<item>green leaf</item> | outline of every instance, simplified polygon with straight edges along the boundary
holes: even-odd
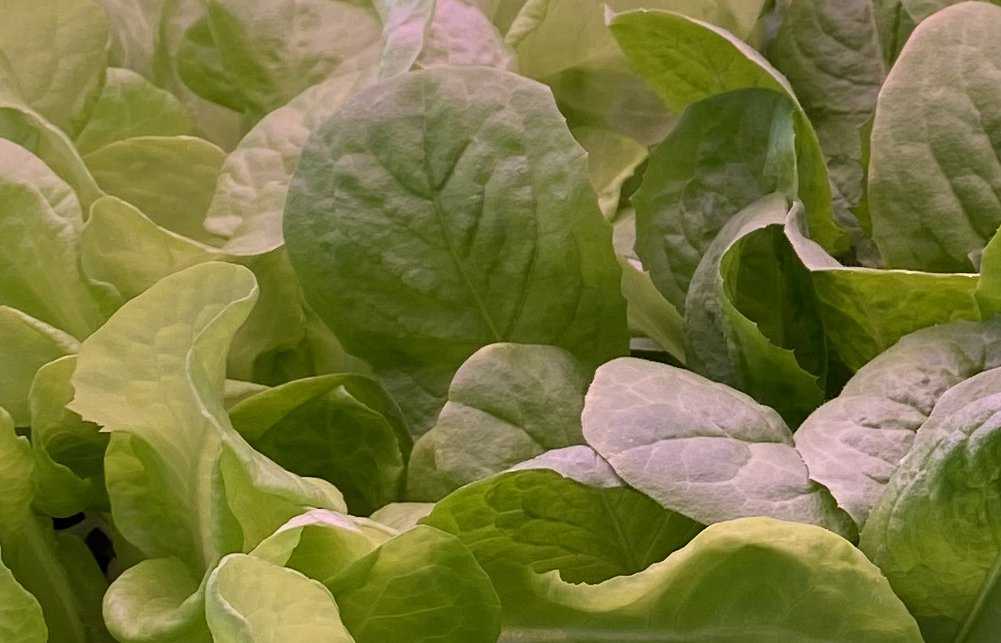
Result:
[[[380,46],[380,24],[373,8],[341,0],[310,0],[303,2],[288,0],[209,0],[206,4],[211,31],[225,68],[242,96],[244,111],[261,116],[283,105],[307,88],[338,73],[360,68],[374,60]]]
[[[434,426],[417,441],[408,476],[408,498],[412,500],[436,500],[465,484],[484,478],[549,450],[583,443],[580,421],[589,374],[568,352],[554,346],[499,343],[485,346],[468,358],[456,372],[449,387],[448,398]]]
[[[36,599],[21,586],[6,567],[0,562],[0,606],[0,637],[7,643],[46,643],[48,639],[48,632],[41,609]]]
[[[375,381],[363,376],[346,374],[323,376],[293,381],[257,394],[239,403],[229,412],[233,425],[253,447],[283,467],[298,474],[328,480],[344,493],[348,508],[354,513],[365,516],[379,507],[400,498],[404,480],[406,458],[409,454],[411,441],[398,407]]]
[[[30,108],[11,86],[5,75],[5,60],[0,56],[0,138],[17,144],[37,156],[56,174],[74,189],[81,204],[85,209],[103,194],[67,135]]]
[[[843,266],[806,235],[806,226],[801,205],[795,205],[786,223],[785,234],[800,260],[809,271],[819,313],[823,321],[828,341],[843,363],[853,371],[860,368],[906,335],[919,329],[961,319],[978,320],[980,313],[974,295],[978,296],[989,279],[986,272],[980,279],[974,274],[942,274],[903,270],[887,270]]]
[[[792,0],[787,3],[781,26],[767,49],[767,57],[788,80],[815,129],[827,159],[834,195],[835,208],[842,210],[839,220],[851,220],[850,211],[858,206],[863,198],[865,168],[859,132],[873,114],[878,94],[886,73],[872,0],[845,0],[838,2],[819,0]]]
[[[901,0],[901,3],[915,22],[919,22],[939,11],[948,7],[962,2],[964,0]],[[986,0],[997,4],[997,0]]]
[[[992,640],[997,630],[998,588],[998,555],[996,543],[1001,531],[1001,524],[991,511],[998,498],[997,447],[1001,433],[997,412],[1001,409],[1001,369],[996,368],[979,373],[953,386],[941,395],[929,417],[918,430],[912,448],[896,469],[863,529],[860,547],[878,565],[917,620],[928,643]]]
[[[250,555],[274,564],[290,568],[322,583],[327,583],[355,562],[397,534],[395,530],[381,525],[373,526],[372,522],[324,510],[312,510],[291,519],[255,547]]]
[[[76,146],[81,154],[88,154],[108,144],[134,137],[147,136],[172,136],[193,134],[194,126],[189,115],[175,96],[151,83],[140,75],[127,69],[112,68],[107,70],[107,80],[86,124],[76,139]]]
[[[649,274],[636,266],[632,261],[620,257],[620,264],[622,268],[622,293],[627,302],[627,317],[633,337],[642,336],[649,338],[681,364],[685,364],[686,358],[684,343],[684,319],[675,307],[665,299],[655,286]]]
[[[144,627],[163,632],[157,636],[181,638],[198,626],[201,602],[190,594],[224,554],[250,550],[289,518],[310,507],[344,510],[341,493],[323,481],[296,477],[253,450],[232,427],[223,406],[225,352],[235,332],[245,320],[258,294],[252,274],[240,266],[210,262],[170,275],[122,307],[103,327],[83,343],[72,382],[77,394],[69,408],[113,433],[105,461],[106,476],[115,524],[125,538],[153,561],[124,581],[120,577],[112,587],[116,609],[107,622],[120,640],[142,640]],[[179,577],[192,579],[166,601],[159,601],[150,623],[144,623],[145,597],[163,592],[163,588],[142,586],[169,582]],[[133,590],[117,591],[120,582]]]
[[[856,530],[849,516],[837,508],[828,490],[811,480],[812,473],[794,447],[792,433],[775,411],[728,387],[674,367],[631,358],[619,358],[600,367],[587,394],[582,420],[585,439],[613,468],[625,482],[669,509],[706,524],[747,516],[762,515],[822,526],[850,538]]]
[[[184,84],[200,97],[238,112],[244,110],[243,97],[224,65],[221,53],[212,33],[211,26],[208,16],[204,15],[194,22],[185,30],[177,52],[177,72]]]
[[[436,504],[431,514],[422,522],[454,534],[468,546],[477,560],[491,576],[506,609],[509,602],[519,600],[524,589],[521,579],[524,568],[538,574],[557,569],[565,582],[595,584],[616,576],[627,576],[639,572],[686,544],[703,526],[694,521],[664,509],[654,501],[626,485],[609,470],[600,484],[591,484],[573,479],[577,472],[565,462],[565,472],[535,469],[503,473],[463,487]],[[530,466],[544,467],[541,462]]]
[[[636,207],[636,250],[659,290],[676,307],[683,308],[690,283],[699,263],[720,231],[736,214],[765,195],[780,191],[792,197],[796,192],[797,178],[793,106],[782,94],[758,89],[750,89],[713,96],[689,106],[667,138],[653,151],[641,185],[630,201]]]
[[[96,619],[85,615],[87,609],[96,607],[94,597],[78,585],[79,577],[69,573],[63,561],[71,554],[53,532],[50,521],[34,514],[31,507],[35,490],[33,483],[33,461],[30,443],[24,438],[16,435],[11,417],[0,408],[0,547],[3,557],[0,568],[6,568],[41,607],[49,633],[49,640],[70,643],[102,643],[108,639],[100,633],[88,631],[87,622],[93,623]]]
[[[371,514],[371,520],[385,525],[400,532],[412,529],[434,509],[434,503],[418,502],[399,502],[387,504]]]
[[[206,19],[206,4],[201,0],[157,0],[155,7],[146,4],[137,10],[142,14],[159,13],[155,17],[151,15],[149,21],[156,34],[153,55],[152,80],[178,97],[195,122],[198,135],[228,150],[233,148],[246,131],[244,115],[227,107],[202,98],[186,85],[180,74],[180,52],[190,28],[198,22]],[[142,24],[143,20],[137,20],[137,24]]]
[[[215,145],[199,138],[184,136],[161,137],[157,136],[143,136],[115,142],[87,155],[85,161],[98,183],[107,193],[132,204],[160,226],[197,241],[210,242],[214,239],[203,227],[203,222],[215,189],[216,180],[226,154]]]
[[[339,337],[347,351],[371,363],[400,403],[416,434],[426,431],[441,405],[450,377],[466,358],[485,344],[508,341],[559,345],[590,366],[623,352],[626,344],[625,307],[619,293],[620,272],[613,255],[609,225],[604,222],[587,179],[586,157],[571,137],[548,92],[535,83],[501,71],[456,67],[414,72],[383,82],[356,95],[315,135],[302,156],[286,213],[285,230],[290,256],[310,304]]]
[[[70,135],[75,135],[84,122],[103,85],[108,53],[108,22],[102,7],[91,0],[48,0],[42,3],[25,0],[6,0],[3,6],[3,20],[0,24],[0,57],[5,57],[15,72],[13,82],[26,103],[46,119]]]
[[[152,78],[154,52],[164,2],[144,2],[140,0],[96,0],[105,9],[110,35],[108,59],[110,66],[129,69],[147,78]]]
[[[915,622],[878,570],[850,543],[822,528],[758,517],[741,519],[709,526],[681,550],[637,574],[615,578],[596,585],[567,583],[552,572],[544,576],[525,576],[529,589],[517,601],[504,604],[506,621],[501,640],[507,642],[554,640],[612,642],[632,640],[737,641],[752,643],[771,643],[778,640],[803,641],[862,641],[877,643],[918,643],[922,640]]]
[[[632,177],[637,168],[647,159],[648,153],[646,148],[630,138],[614,132],[586,126],[572,129],[573,136],[588,153],[588,165],[591,184],[598,196],[599,207],[607,219],[613,220],[618,210],[622,185]]]
[[[103,460],[108,441],[108,435],[101,433],[96,425],[83,421],[80,416],[65,407],[73,399],[73,390],[70,381],[76,365],[76,356],[70,355],[50,362],[38,370],[31,386],[30,395],[31,438],[34,457],[34,481],[36,486],[35,509],[51,516],[68,517],[87,510],[106,509],[107,499],[104,487]]]
[[[28,402],[30,386],[37,371],[50,361],[76,352],[80,346],[77,340],[63,332],[10,307],[0,305],[0,402],[0,406],[9,410],[17,426],[28,426],[30,422]]]
[[[11,241],[0,259],[0,303],[13,307],[82,339],[102,324],[114,303],[112,293],[104,292],[84,277],[79,266],[79,242],[83,221],[79,203],[71,188],[50,170],[40,159],[21,147],[0,138],[0,236]]]
[[[560,107],[573,125],[590,125],[619,132],[646,144],[653,144],[664,137],[671,125],[671,115],[652,90],[633,71],[605,24],[605,5],[620,12],[641,7],[671,10],[726,26],[743,37],[749,33],[764,3],[759,0],[726,0],[706,2],[701,0],[616,0],[607,3],[596,0],[529,0],[521,9],[506,36],[506,41],[517,51],[520,73],[550,84]]]
[[[205,594],[204,581],[199,586],[199,577],[194,575],[189,567],[176,558],[160,558],[143,561],[125,570],[110,586],[104,598],[103,616],[109,630],[117,641],[151,643],[213,643],[205,619]]]
[[[476,65],[508,69],[514,68],[513,53],[507,48],[500,33],[479,8],[461,0],[410,0],[406,2],[384,1],[374,3],[382,18],[384,42],[380,67],[380,78],[388,78],[413,69],[425,69],[441,65]]]
[[[967,2],[941,11],[919,25],[888,76],[881,92],[872,132],[869,193],[869,205],[874,239],[888,266],[942,272],[969,272],[975,265],[971,257],[981,251],[1001,224],[1001,206],[995,193],[1001,183],[1001,163],[998,159],[999,124],[986,115],[1001,97],[1001,91],[981,62],[1001,36],[1001,8],[980,2]],[[949,100],[931,101],[927,98],[932,89]],[[942,57],[944,51],[956,52],[954,56]]]
[[[116,197],[108,196],[95,201],[80,235],[80,258],[83,271],[93,280],[110,284],[127,300],[137,296],[167,275],[197,264],[224,257],[219,250],[171,231],[157,224],[132,205]]]
[[[789,97],[797,108],[794,112],[799,198],[806,204],[813,236],[823,246],[836,252],[846,249],[846,236],[834,219],[828,174],[816,132],[803,112],[788,81],[751,47],[722,28],[672,12],[640,10],[611,15],[608,19],[609,28],[637,73],[644,78],[671,109],[679,112],[692,103],[723,93],[748,88],[768,89]]]
[[[707,250],[691,282],[685,306],[686,363],[696,372],[744,391],[759,401],[776,409],[791,427],[795,427],[824,400],[824,384],[827,374],[826,342],[808,271],[802,265],[784,234],[783,226],[787,217],[787,202],[782,195],[765,196],[729,220]]]
[[[343,74],[310,88],[261,120],[240,142],[236,149],[227,156],[220,170],[217,184],[205,221],[205,228],[214,235],[225,239],[224,250],[233,255],[258,255],[275,249],[283,245],[282,218],[292,177],[308,137],[335,113],[349,96],[371,80],[371,70],[363,70],[358,72]]]
[[[870,511],[884,492],[888,481],[902,459],[912,448],[916,433],[948,389],[981,372],[1001,366],[1001,323],[960,321],[913,332],[861,368],[844,387],[840,395],[815,411],[796,432],[796,446],[809,468],[811,477],[828,488],[842,508],[860,525],[864,525]]]
[[[354,642],[341,620],[337,605],[330,593],[323,585],[296,572],[244,554],[230,554],[224,558],[209,577],[206,590],[206,612],[208,624],[215,643],[247,643],[270,640],[283,640],[291,637],[304,643],[350,643]]]
[[[466,547],[454,536],[427,526],[419,526],[395,537],[349,567],[327,585],[336,598],[343,620],[358,643],[488,643],[497,640],[500,627],[500,605],[490,581]]]

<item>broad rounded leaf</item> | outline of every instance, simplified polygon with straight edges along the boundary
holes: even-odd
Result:
[[[863,525],[901,460],[912,448],[916,433],[947,389],[983,371],[1001,366],[1001,322],[974,323],[961,321],[917,331],[907,336],[859,370],[844,387],[840,395],[815,411],[796,432],[796,446],[809,467],[811,478],[828,487],[838,503],[859,525]]]
[[[762,515],[823,526],[847,537],[856,531],[849,516],[837,508],[829,492],[811,480],[805,463],[794,447],[791,432],[777,413],[737,391],[678,368],[632,358],[619,358],[599,367],[587,395],[582,420],[585,439],[628,484],[653,498],[667,508],[706,524],[747,516]]]
[[[502,71],[464,68],[435,68],[394,78],[357,94],[313,138],[302,155],[286,211],[285,230],[289,253],[310,304],[342,341],[347,351],[370,362],[400,402],[416,433],[424,433],[437,412],[452,374],[479,346],[506,341],[559,345],[592,366],[622,352],[626,343],[625,307],[619,292],[620,272],[612,252],[611,237],[587,180],[586,156],[572,138],[545,87]]]
[[[870,178],[870,209],[874,238],[888,266],[942,272],[969,272],[974,266],[971,255],[982,250],[1001,223],[1001,162],[998,157],[1001,121],[992,116],[1001,97],[998,69],[983,62],[1001,37],[1001,8],[984,2],[964,2],[933,15],[917,27],[889,74],[880,93],[872,132]],[[931,91],[942,99],[927,100]],[[956,54],[944,57],[945,50]]]

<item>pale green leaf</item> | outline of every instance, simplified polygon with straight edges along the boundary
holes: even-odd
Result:
[[[554,346],[499,343],[486,346],[469,357],[456,372],[449,387],[448,398],[434,426],[417,441],[408,476],[408,499],[432,501],[461,486],[499,472],[549,450],[583,443],[580,420],[589,374],[568,352]]]
[[[86,124],[76,139],[76,146],[81,154],[88,154],[110,143],[140,136],[171,136],[192,134],[194,126],[188,114],[176,97],[153,84],[138,74],[127,69],[112,68],[107,71],[107,80]]]
[[[840,395],[815,411],[796,432],[796,445],[810,470],[811,477],[829,489],[841,507],[860,525],[864,524],[869,513],[884,492],[887,482],[904,456],[911,450],[916,434],[947,390],[980,372],[1001,366],[1001,323],[961,321],[917,331],[908,335],[860,369],[844,387]]]
[[[242,554],[231,554],[223,559],[209,577],[206,589],[206,615],[214,643],[254,643],[287,639],[292,636],[297,643],[350,643],[354,642],[341,620],[337,605],[330,593],[323,585],[293,570],[277,566],[263,560]]]
[[[587,394],[582,420],[585,439],[629,485],[657,500],[662,506],[705,524],[758,515],[820,525],[845,536],[854,535],[855,527],[848,515],[838,509],[828,490],[813,481],[805,463],[794,447],[792,433],[775,411],[758,403],[738,391],[677,368],[633,358],[619,358],[600,367]]]
[[[71,136],[76,134],[85,121],[103,85],[108,56],[108,22],[102,7],[92,0],[47,0],[41,3],[30,0],[5,0],[0,9],[4,17],[0,24],[0,53],[13,67],[17,91],[30,107]]]
[[[17,426],[28,426],[30,422],[28,399],[31,384],[37,370],[53,360],[76,352],[80,346],[77,340],[63,332],[10,307],[0,305],[0,384],[0,406],[9,410]]]
[[[187,136],[143,136],[115,142],[87,155],[85,159],[88,167],[104,191],[133,205],[156,223],[166,229],[198,241],[210,242],[214,239],[203,227],[203,222],[215,189],[215,184],[226,153],[206,140]]]

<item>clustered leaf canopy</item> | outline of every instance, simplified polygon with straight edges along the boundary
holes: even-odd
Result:
[[[673,642],[994,643],[1001,635],[1001,80],[1001,2],[930,0],[0,0],[0,643],[570,643]]]

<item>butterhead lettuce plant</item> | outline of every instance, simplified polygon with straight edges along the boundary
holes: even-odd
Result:
[[[1001,141],[1000,2],[931,0],[0,0],[0,608],[0,643],[565,643],[677,642],[990,643],[1001,639]]]

